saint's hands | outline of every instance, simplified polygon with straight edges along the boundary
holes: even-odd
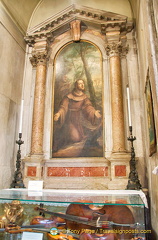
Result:
[[[102,117],[99,110],[96,110],[95,113],[96,118],[100,119]],[[60,113],[59,112],[55,114],[54,117],[54,121],[58,121],[60,117]]]
[[[54,117],[54,121],[58,121],[60,117],[60,113],[59,112],[55,114]]]
[[[100,111],[98,110],[96,110],[95,113],[96,118],[100,119],[101,117]]]

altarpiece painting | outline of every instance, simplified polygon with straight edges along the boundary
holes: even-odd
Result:
[[[153,104],[151,88],[149,76],[147,78],[145,93],[146,93],[147,110],[148,125],[149,139],[149,148],[150,156],[154,153],[156,152],[156,138],[155,123],[154,119]]]
[[[56,56],[55,64],[54,85],[54,97],[53,101],[54,105],[53,122],[53,136],[52,157],[66,158],[69,157],[103,157],[103,105],[102,107],[103,89],[102,62],[102,56],[100,50],[94,45],[89,42],[82,41],[77,43],[72,42],[63,47]]]

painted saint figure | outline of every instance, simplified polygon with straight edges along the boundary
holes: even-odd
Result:
[[[101,122],[101,115],[99,110],[97,110],[93,107],[91,102],[86,94],[84,93],[85,89],[85,87],[84,80],[80,79],[75,82],[75,86],[72,92],[66,95],[62,100],[58,111],[54,116],[54,121],[58,123],[58,130],[61,129],[59,130],[57,136],[58,140],[54,138],[54,146],[57,150],[61,147],[72,144],[77,143],[84,141],[86,141],[87,137],[85,133],[81,118],[82,115],[85,119],[86,119],[93,125],[94,125],[98,126]],[[62,140],[59,141],[59,138],[61,138],[60,134],[62,134]]]

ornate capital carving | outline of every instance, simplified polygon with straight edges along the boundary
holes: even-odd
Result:
[[[47,59],[47,54],[37,53],[35,54],[37,55],[33,55],[30,59],[32,66],[35,67],[39,64],[40,65],[46,65],[48,58]]]
[[[123,46],[122,42],[119,42],[115,43],[117,42],[113,42],[108,44],[107,43],[106,50],[107,54],[109,57],[116,56],[123,56],[127,54],[128,50],[128,46]]]
[[[119,56],[122,51],[122,45],[119,41],[118,43],[112,42],[114,43],[109,43],[106,47],[106,49],[107,55],[111,57],[112,56]]]
[[[46,63],[48,59],[48,52],[47,41],[45,40],[41,41],[37,41],[34,45],[33,49],[32,50],[32,57],[30,58],[31,64],[32,62],[33,67],[36,67],[38,64],[42,65],[46,65]]]

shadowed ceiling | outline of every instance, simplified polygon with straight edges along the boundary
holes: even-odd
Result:
[[[9,14],[19,27],[23,33],[26,33],[27,28],[32,14],[35,8],[40,1],[41,0],[1,0],[1,1],[7,10]]]

